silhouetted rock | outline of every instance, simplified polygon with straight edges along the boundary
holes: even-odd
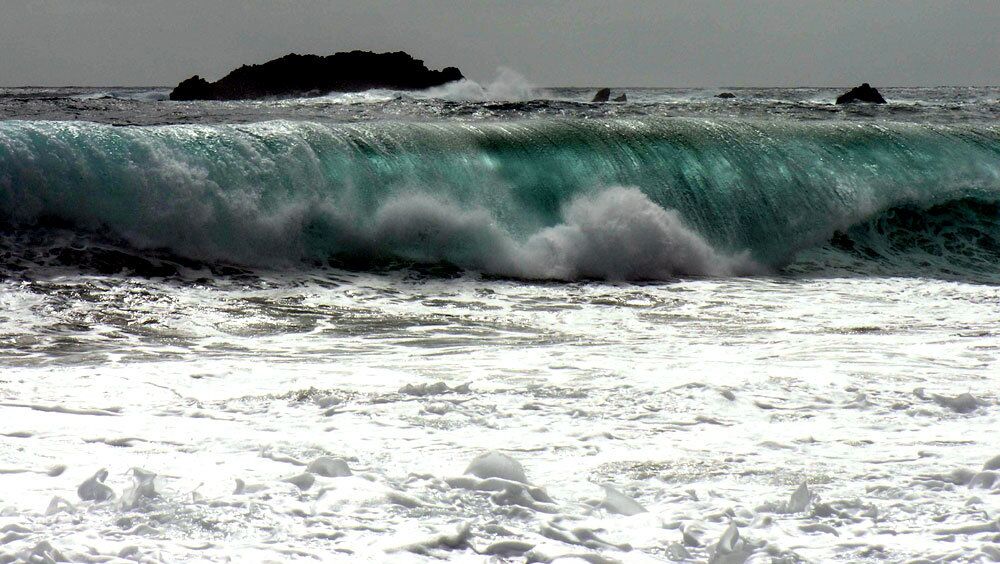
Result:
[[[731,99],[736,97],[734,93],[728,92],[723,92],[721,93],[720,93],[715,96],[716,98],[727,99]]]
[[[418,90],[438,86],[464,78],[458,68],[448,67],[440,71],[429,70],[421,61],[404,52],[380,53],[353,51],[326,56],[290,54],[260,65],[242,66],[212,84],[197,75],[180,83],[170,94],[170,100],[228,100],[283,96],[320,95],[331,92],[354,92],[378,88],[401,90]]]
[[[867,83],[865,83],[860,86],[856,87],[845,93],[837,97],[836,104],[845,104],[849,103],[862,102],[880,104],[884,104],[887,102],[878,91]]]
[[[613,101],[616,102],[627,102],[627,97],[626,93],[623,93],[619,96],[614,98]]]
[[[170,99],[175,100],[191,100],[206,99],[211,96],[211,85],[204,79],[197,75],[181,82],[170,94]]]
[[[610,88],[602,88],[597,92],[591,102],[605,102],[609,101],[611,92]]]

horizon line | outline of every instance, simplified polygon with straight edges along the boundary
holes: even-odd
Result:
[[[790,89],[815,88],[852,88],[861,84],[833,85],[791,85],[787,84],[771,85],[687,85],[677,86],[655,85],[617,85],[604,83],[589,85],[550,85],[540,86],[531,85],[536,89],[599,89],[604,88],[625,89],[734,89],[785,88]],[[119,84],[23,84],[21,85],[0,85],[0,88],[143,88],[172,89],[177,85]],[[1000,84],[930,84],[926,85],[906,84],[880,85],[875,84],[875,88],[1000,88]],[[375,87],[367,90],[380,90]],[[478,81],[471,81],[480,84]]]

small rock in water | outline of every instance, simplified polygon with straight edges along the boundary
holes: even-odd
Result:
[[[611,92],[610,88],[603,88],[598,90],[592,100],[593,103],[601,103],[606,102],[609,100]]]
[[[600,506],[609,512],[627,516],[631,516],[646,512],[648,510],[633,499],[609,485],[603,485],[605,492],[605,498]]]
[[[715,96],[716,98],[725,99],[732,99],[736,97],[734,93],[728,92],[723,92],[721,93],[720,93]]]
[[[853,88],[849,91],[842,94],[836,98],[836,104],[840,105],[858,102],[862,102],[878,104],[885,104],[886,101],[876,88],[871,87],[867,82],[860,86]]]
[[[314,460],[307,465],[306,471],[310,473],[325,477],[344,477],[351,476],[352,473],[346,461],[341,459],[323,456]]]
[[[93,501],[102,502],[114,499],[115,495],[114,491],[108,486],[103,483],[108,478],[108,471],[105,469],[101,469],[79,486],[77,490],[78,496],[85,501]]]
[[[482,479],[491,478],[499,478],[522,483],[528,483],[525,472],[521,464],[512,458],[496,451],[491,451],[475,458],[463,473],[473,475]]]

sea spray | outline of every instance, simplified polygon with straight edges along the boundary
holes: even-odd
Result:
[[[490,83],[482,84],[467,78],[423,91],[407,94],[415,97],[458,101],[518,101],[529,100],[540,96],[540,90],[518,72],[506,67],[498,67],[495,78]]]

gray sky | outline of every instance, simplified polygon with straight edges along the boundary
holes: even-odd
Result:
[[[240,64],[262,62],[290,52],[326,54],[343,50],[407,51],[436,68],[453,65],[480,83],[492,79],[498,66],[510,67],[540,86],[582,85],[660,86],[851,85],[866,81],[878,85],[1000,85],[1000,0],[728,0],[560,0],[540,1],[414,0],[0,0],[0,85],[172,85],[195,73],[214,80]]]

